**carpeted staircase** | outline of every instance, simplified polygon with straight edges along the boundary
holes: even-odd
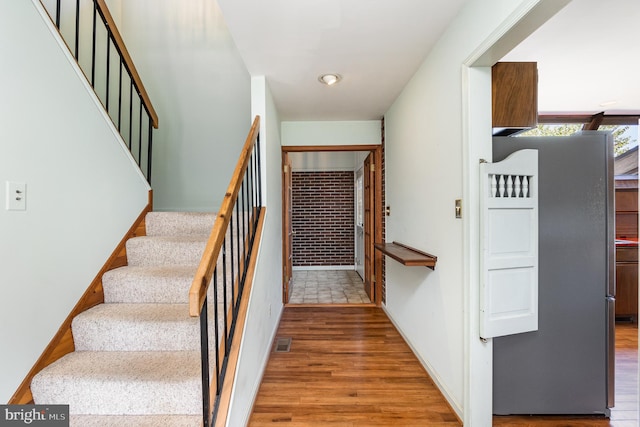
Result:
[[[36,375],[30,384],[35,404],[70,404],[71,426],[91,427],[200,426],[202,421],[199,319],[189,317],[188,292],[215,219],[214,214],[151,212],[145,218],[147,236],[130,239],[126,245],[128,265],[108,272],[103,277],[105,303],[84,312],[73,319],[72,330],[76,351],[65,356]]]

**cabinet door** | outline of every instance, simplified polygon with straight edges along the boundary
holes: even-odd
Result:
[[[616,189],[615,194],[615,204],[616,212],[638,212],[638,194],[637,189]]]
[[[538,117],[537,86],[537,64],[533,62],[498,62],[492,68],[492,112],[494,128],[530,128],[536,126]]]
[[[629,316],[637,317],[638,309],[638,263],[632,263],[618,262],[616,265],[616,316],[624,317]]]

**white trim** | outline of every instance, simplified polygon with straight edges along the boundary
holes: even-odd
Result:
[[[434,368],[420,356],[418,351],[413,346],[408,338],[403,334],[402,330],[387,310],[386,305],[382,304],[381,307],[395,328],[402,337],[411,350],[414,355],[421,364],[451,407],[456,413],[459,419],[463,419],[463,409],[454,397],[452,392],[447,388],[445,384],[437,374]]]
[[[109,128],[115,137],[120,143],[121,148],[133,166],[136,172],[145,184],[148,190],[152,190],[140,167],[135,160],[118,130],[115,126],[112,119],[108,114],[93,88],[63,39],[40,0],[31,0],[31,2],[38,12],[58,45],[69,63],[83,85],[96,106],[99,112],[103,117]]]
[[[472,68],[464,66],[462,71],[463,105],[463,147],[463,199],[465,203],[467,215],[463,217],[463,227],[464,303],[464,352],[466,356],[464,362],[464,425],[491,425],[492,419],[493,346],[492,340],[482,342],[479,337],[480,303],[479,235],[480,231],[479,216],[479,158],[491,158],[491,110],[483,107],[491,103],[491,69],[476,67]]]
[[[559,11],[573,0],[529,0],[522,4],[506,19],[502,23],[467,59],[464,64],[470,67],[490,67],[497,62],[530,35]]]
[[[479,335],[480,248],[479,243],[480,230],[479,189],[479,158],[491,159],[491,109],[486,107],[491,105],[491,66],[567,4],[571,0],[529,0],[522,4],[490,35],[479,46],[462,65],[463,163],[463,198],[465,202],[467,215],[463,218],[464,312],[464,403],[463,425],[468,426],[488,426],[492,425],[493,340],[481,341]]]
[[[292,269],[295,271],[300,271],[329,270],[355,270],[355,265],[342,265],[338,266],[294,266]]]

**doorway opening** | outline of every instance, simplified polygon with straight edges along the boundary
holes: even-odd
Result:
[[[380,305],[382,300],[380,276],[382,254],[374,250],[374,242],[382,241],[382,183],[380,166],[382,155],[381,145],[356,145],[352,146],[282,146],[283,199],[283,303],[288,304],[365,304]]]

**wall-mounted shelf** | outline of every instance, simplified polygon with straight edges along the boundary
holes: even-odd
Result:
[[[379,250],[386,255],[406,266],[424,266],[434,270],[437,261],[437,257],[408,246],[395,242],[390,243],[380,243],[374,245],[377,250]]]

